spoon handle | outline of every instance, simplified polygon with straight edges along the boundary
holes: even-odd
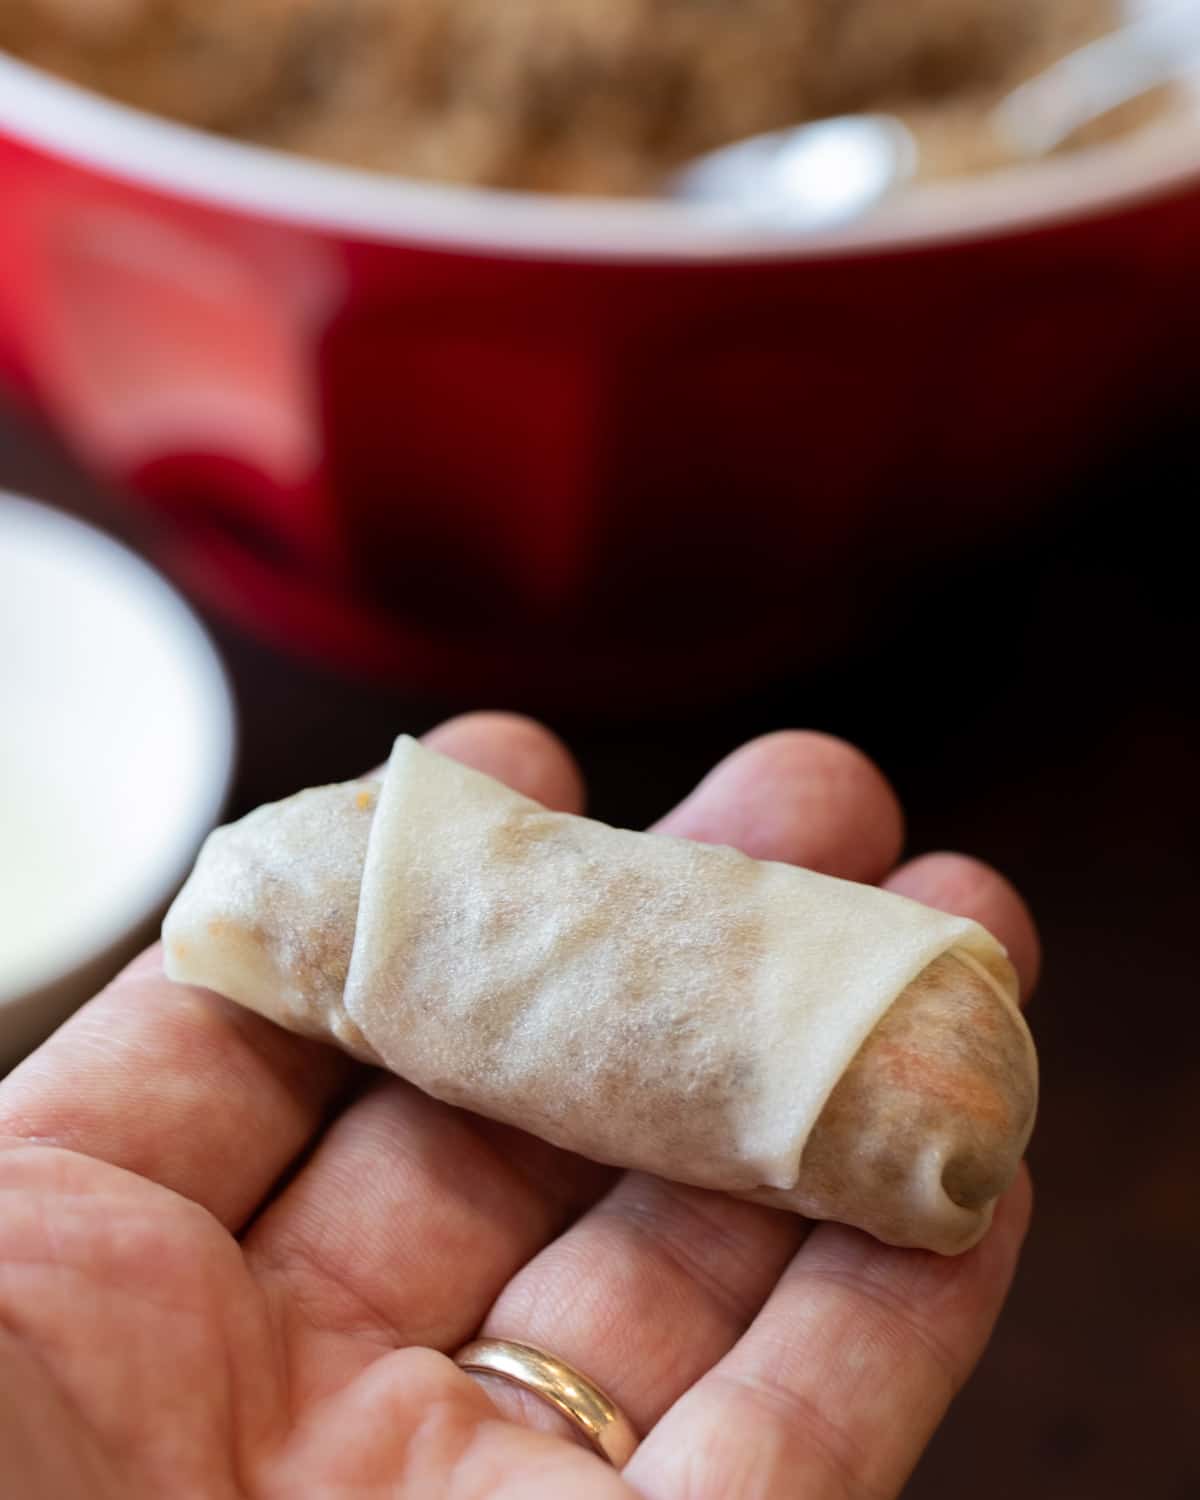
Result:
[[[1200,4],[1195,0],[1177,0],[1171,4],[1157,4],[1133,22],[1072,52],[1014,90],[993,110],[992,128],[1016,154],[1035,158],[1054,150],[1078,130],[1116,108],[1185,73],[1200,64]]]

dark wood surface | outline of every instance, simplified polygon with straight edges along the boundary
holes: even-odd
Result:
[[[1044,1065],[1044,1104],[1032,1152],[1039,1212],[1014,1294],[986,1359],[909,1486],[910,1500],[1009,1500],[1013,1495],[1061,1500],[1197,1500],[1200,1495],[1200,997],[1195,949],[1199,924],[1200,755],[1197,750],[1198,629],[1194,553],[1186,534],[1200,479],[1190,410],[1164,414],[1161,428],[1087,478],[1019,538],[913,581],[900,603],[881,608],[869,641],[822,672],[756,686],[740,700],[689,716],[614,722],[550,719],[573,743],[591,780],[596,815],[636,826],[683,794],[714,759],[751,734],[784,726],[813,726],[848,735],[874,754],[897,785],[909,809],[911,850],[958,847],[992,860],[1028,894],[1047,946],[1044,980],[1032,1014]],[[465,704],[418,702],[284,659],[212,621],[236,684],[245,735],[235,801],[239,809],[312,782],[351,775],[381,758],[398,730],[416,731]],[[129,536],[129,520],[30,424],[0,412],[0,483],[61,504]]]

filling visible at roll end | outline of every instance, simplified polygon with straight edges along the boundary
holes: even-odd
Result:
[[[889,1243],[957,1254],[972,1247],[988,1229],[995,1204],[1013,1182],[1033,1127],[1037,1100],[1036,1058],[1026,1025],[1006,994],[1003,980],[952,950],[928,965],[887,1011],[833,1091],[804,1149],[797,1186],[788,1193],[765,1191],[751,1196],[819,1218],[852,1223]]]
[[[343,995],[352,947],[362,869],[378,788],[358,782],[314,789],[260,810],[209,837],[194,871],[168,913],[163,929],[165,973],[173,980],[209,988],[297,1033],[335,1042],[360,1059],[376,1063],[377,1055],[344,1011]]]

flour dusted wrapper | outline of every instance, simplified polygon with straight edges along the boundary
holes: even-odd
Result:
[[[397,742],[380,791],[360,783],[303,794],[213,834],[164,928],[170,977],[211,987],[300,1032],[329,1038],[434,1095],[599,1160],[859,1224],[891,1240],[950,1251],[967,1247],[986,1229],[995,1195],[1013,1174],[1032,1124],[1036,1065],[1004,951],[982,927],[885,892],[689,841],[623,831],[548,809],[405,738]],[[866,1046],[887,1017],[892,1040]],[[931,1084],[913,1094],[914,1059]],[[804,1158],[811,1144],[814,1181],[805,1182]],[[828,1104],[837,1130],[817,1128]]]

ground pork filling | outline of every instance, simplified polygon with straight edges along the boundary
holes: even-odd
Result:
[[[1004,155],[984,122],[988,106],[1010,86],[1117,21],[1119,0],[806,0],[280,0],[2,0],[0,48],[138,107],[211,130],[319,158],[426,179],[581,193],[646,194],[687,157],[752,133],[838,112],[882,108],[904,113],[918,132],[926,172],[941,176],[1000,165]],[[1104,122],[1104,133],[1129,128],[1163,105],[1159,99]]]

